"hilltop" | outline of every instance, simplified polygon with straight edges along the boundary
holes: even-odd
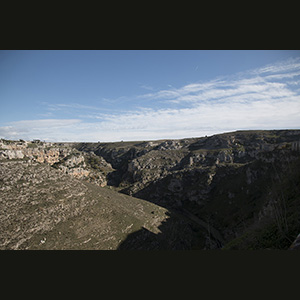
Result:
[[[206,137],[171,140],[121,142],[111,143],[47,143],[39,141],[0,141],[0,158],[1,230],[2,234],[0,248],[5,249],[265,249],[288,249],[300,232],[300,130],[261,130],[257,131],[239,131]]]

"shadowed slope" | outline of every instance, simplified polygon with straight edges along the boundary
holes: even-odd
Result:
[[[158,239],[162,222],[169,223],[171,218],[168,210],[146,201],[132,197],[76,179],[52,168],[48,165],[20,160],[13,161],[2,161],[0,171],[0,249],[117,249],[121,243],[132,233],[146,230],[153,235],[152,242],[159,245],[162,239]],[[182,237],[179,230],[184,222],[172,217],[171,226],[165,233],[164,239],[166,248],[177,248],[178,241]],[[143,246],[147,249],[154,248],[148,243]],[[143,243],[143,239],[137,238],[137,244]]]

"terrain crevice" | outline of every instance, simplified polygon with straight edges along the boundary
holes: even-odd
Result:
[[[254,131],[239,131],[199,138],[190,138],[175,140],[141,141],[106,143],[48,143],[40,141],[21,141],[0,140],[0,221],[1,226],[0,249],[143,249],[148,250],[181,249],[294,249],[300,230],[300,130],[258,130]]]

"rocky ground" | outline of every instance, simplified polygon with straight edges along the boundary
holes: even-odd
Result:
[[[8,249],[162,249],[288,249],[300,233],[300,130],[241,131],[208,137],[171,140],[108,143],[47,143],[39,141],[0,141],[0,167],[1,231],[0,248]]]
[[[92,152],[81,152],[75,149],[73,143],[50,143],[38,141],[32,142],[22,141],[16,142],[3,140],[0,143],[0,160],[10,159],[22,159],[33,162],[46,163],[59,170],[76,178],[82,178],[101,186],[106,186],[107,183],[106,178],[107,174],[113,170],[110,164],[105,161],[102,157],[97,156]]]
[[[252,249],[263,248],[287,249],[300,230],[299,212],[299,178],[299,153],[300,130],[274,130],[272,131],[241,131],[200,138],[143,142],[95,143],[76,144],[76,148],[82,151],[92,151],[103,158],[112,165],[114,171],[108,174],[108,184],[113,186],[123,193],[144,199],[195,220],[206,230],[204,249],[224,248],[229,249],[247,248]],[[211,234],[213,229],[222,237],[221,241]],[[246,237],[230,244],[230,242],[245,235]]]
[[[193,233],[188,223],[173,215],[166,209],[146,201],[115,192],[108,188],[102,188],[86,181],[77,179],[47,165],[36,162],[18,160],[0,161],[0,249],[96,249],[100,250],[119,249],[187,249],[191,247]]]

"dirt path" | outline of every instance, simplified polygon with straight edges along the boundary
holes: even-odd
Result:
[[[185,209],[181,209],[180,211],[183,215],[187,217],[199,225],[207,230],[213,238],[217,240],[221,245],[221,247],[223,246],[225,242],[221,235],[219,231],[212,226],[212,225],[207,223]]]

